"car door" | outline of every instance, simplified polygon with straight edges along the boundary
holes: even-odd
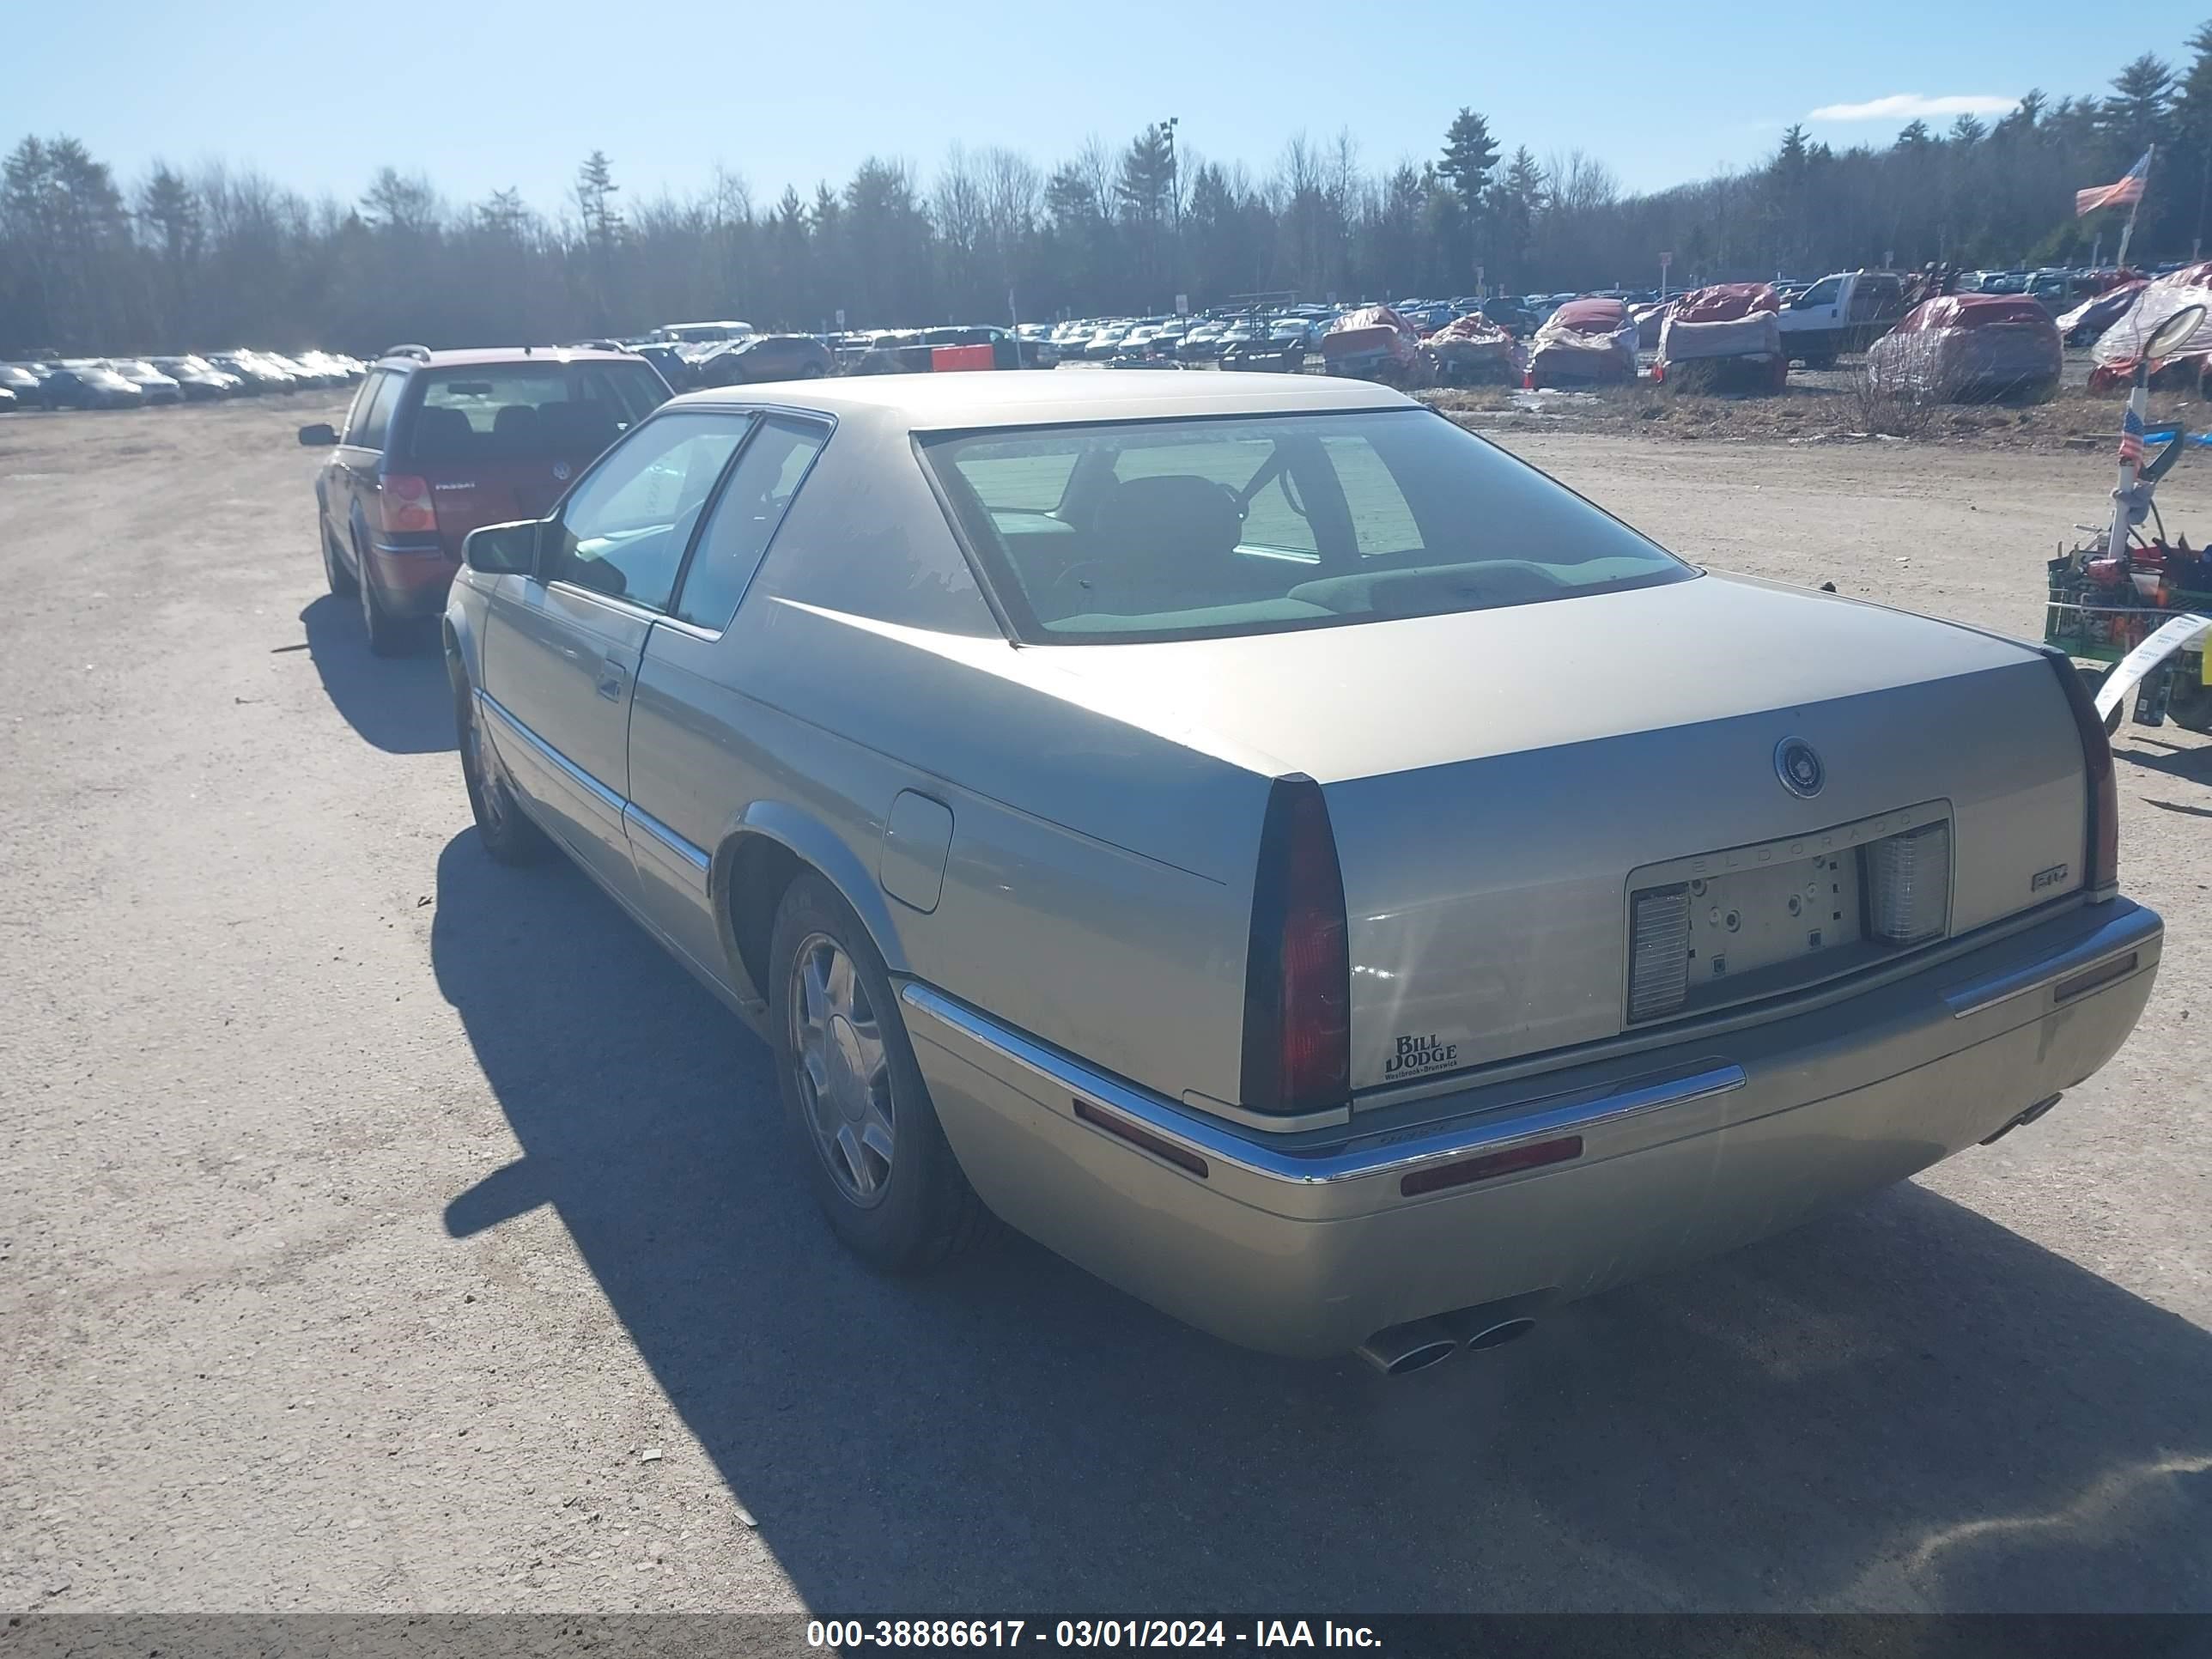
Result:
[[[487,609],[483,684],[502,758],[544,823],[587,868],[624,900],[635,902],[637,884],[623,826],[629,781],[627,747],[633,681],[647,634],[669,602],[684,555],[713,487],[750,426],[750,416],[720,410],[661,414],[642,423],[586,474],[549,524],[532,576],[497,584]]]
[[[730,822],[762,792],[757,749],[745,732],[749,705],[734,688],[734,647],[724,635],[766,550],[832,429],[823,420],[771,412],[760,419],[708,509],[669,614],[655,623],[647,641],[630,721],[629,825],[644,911],[663,933],[710,972],[730,981],[708,881],[712,849]]]
[[[325,506],[333,534],[359,579],[363,548],[379,524],[376,495],[380,470],[392,414],[406,376],[398,370],[376,369],[367,377],[349,412],[346,426],[326,467],[331,488]]]

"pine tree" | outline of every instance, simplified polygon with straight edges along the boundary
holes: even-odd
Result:
[[[1165,126],[1153,125],[1137,135],[1123,155],[1115,187],[1117,202],[1125,218],[1139,224],[1153,225],[1167,214],[1171,202],[1173,153]]]
[[[1498,157],[1498,146],[1488,128],[1486,117],[1463,106],[1447,130],[1443,153],[1437,169],[1459,197],[1462,207],[1472,216],[1479,212]]]
[[[2191,64],[2177,87],[2171,112],[2172,149],[2166,172],[2185,187],[2192,204],[2186,218],[2191,228],[2191,256],[2194,259],[2201,252],[2207,232],[2207,208],[2212,208],[2212,22],[2197,29],[2188,43],[2193,55]]]
[[[2097,119],[2107,143],[2107,158],[2116,172],[2132,165],[2160,136],[2175,82],[2171,66],[2154,54],[2146,53],[2130,62],[2112,81],[2113,94],[2104,101]]]
[[[611,249],[623,230],[622,215],[611,199],[620,186],[612,180],[610,160],[602,150],[593,149],[580,167],[574,191],[586,240],[594,248]]]

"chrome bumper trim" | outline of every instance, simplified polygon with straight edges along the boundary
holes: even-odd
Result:
[[[2033,963],[1965,982],[1942,994],[1955,1018],[1965,1018],[1991,1007],[2057,986],[2059,982],[2117,963],[2162,937],[2162,923],[2155,913],[2145,908],[2131,905],[2076,945]]]
[[[908,981],[900,994],[905,1006],[955,1030],[1068,1096],[1068,1115],[1078,1095],[1127,1115],[1152,1132],[1205,1159],[1220,1161],[1268,1180],[1305,1188],[1407,1174],[1425,1167],[1574,1132],[1730,1092],[1747,1086],[1747,1073],[1735,1063],[1714,1059],[1687,1073],[1644,1079],[1605,1091],[1537,1096],[1522,1105],[1428,1131],[1374,1136],[1310,1153],[1265,1145],[1192,1115],[1152,1093],[1097,1072],[918,981]]]

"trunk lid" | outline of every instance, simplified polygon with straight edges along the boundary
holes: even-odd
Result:
[[[1948,826],[1950,937],[2080,886],[2086,793],[2080,747],[2060,684],[2045,659],[2028,647],[1949,624],[1758,580],[1711,576],[1691,582],[1536,605],[1220,641],[1052,648],[1051,656],[1130,717],[1260,769],[1311,775],[1323,786],[1343,874],[1350,930],[1352,1086],[1369,1091],[1619,1035],[1627,1027],[1632,894],[1690,876],[1692,860],[1738,848],[1754,868],[1804,860],[1798,885],[1747,878],[1745,921],[1754,925],[1813,878],[1832,882],[1836,908],[1856,902],[1846,872],[1812,867],[1889,833],[1940,821]],[[1788,739],[1810,745],[1823,774],[1810,795],[1785,782],[1781,766]],[[1769,941],[1745,958],[1787,981],[1794,949]],[[1856,964],[1840,953],[1804,970],[1816,978]],[[1840,925],[1820,949],[1857,936]]]

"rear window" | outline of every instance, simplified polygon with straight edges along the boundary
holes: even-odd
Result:
[[[1407,410],[1162,422],[945,434],[923,439],[921,447],[1019,636],[1031,642],[1080,643],[1235,635],[1516,605],[1685,580],[1697,573],[1586,501],[1437,415]]]
[[[420,461],[471,461],[498,459],[588,460],[665,400],[667,387],[648,364],[621,362],[548,362],[431,368],[420,374],[423,389],[407,437],[410,458]]]

